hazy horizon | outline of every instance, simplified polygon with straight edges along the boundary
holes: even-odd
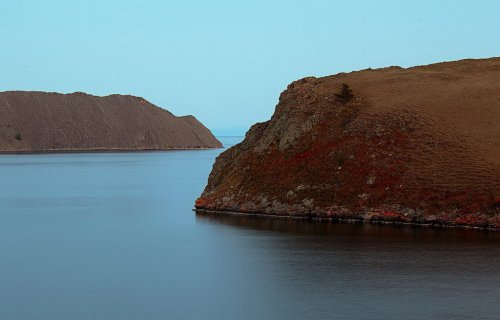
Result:
[[[62,1],[21,1],[0,2],[0,34],[4,42],[0,57],[0,90],[29,90],[67,93],[81,91],[94,95],[127,94],[139,96],[178,115],[193,114],[217,135],[242,135],[253,123],[267,120],[272,114],[280,92],[292,81],[307,76],[324,76],[341,72],[395,65],[405,67],[468,58],[486,58],[500,55],[500,44],[497,33],[500,28],[500,20],[496,17],[500,4],[494,1],[482,1],[481,5],[463,1],[407,1],[403,3],[392,1],[312,1],[307,3],[295,1],[236,3],[229,1],[187,1],[182,3],[166,1]]]

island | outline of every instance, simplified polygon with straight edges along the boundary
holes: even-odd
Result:
[[[318,78],[309,77],[291,83],[281,95],[273,115],[269,121],[252,125],[243,142],[225,151],[217,158],[205,189],[194,205],[198,213],[232,213],[379,223],[402,223],[441,226],[463,226],[496,230],[500,229],[500,58],[470,59],[408,68],[394,67],[370,69]]]
[[[68,94],[22,91],[0,92],[0,153],[39,152],[119,151],[187,149],[219,148],[223,146],[207,128],[192,116],[177,117],[168,111],[154,105],[142,98],[128,95],[112,95],[101,97],[79,92]]]

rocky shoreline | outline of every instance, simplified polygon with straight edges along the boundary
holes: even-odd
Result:
[[[197,214],[204,215],[223,215],[260,217],[272,219],[288,219],[308,221],[339,223],[373,224],[394,225],[405,225],[417,227],[436,228],[456,228],[471,229],[481,231],[500,231],[500,225],[478,224],[473,224],[461,223],[451,220],[433,219],[429,220],[423,219],[397,219],[393,217],[381,215],[368,217],[361,215],[353,215],[349,216],[335,215],[328,216],[314,215],[310,215],[306,216],[302,215],[282,215],[268,214],[256,212],[245,212],[218,210],[200,209],[196,208],[192,210]]]

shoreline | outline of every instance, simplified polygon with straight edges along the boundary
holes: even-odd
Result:
[[[138,148],[126,149],[128,148],[105,148],[83,149],[56,149],[34,150],[0,150],[0,155],[18,155],[41,154],[74,153],[116,153],[139,152],[150,152],[173,151],[179,151],[202,150],[222,149],[225,147],[190,147],[182,148],[164,148],[160,149]]]
[[[261,213],[243,212],[205,209],[201,208],[195,208],[191,209],[197,214],[208,215],[248,216],[259,218],[286,219],[320,222],[340,223],[385,225],[390,225],[407,226],[438,229],[442,228],[459,229],[466,229],[487,232],[498,232],[500,229],[493,227],[485,227],[461,224],[455,224],[437,221],[432,223],[428,222],[410,222],[394,220],[366,220],[362,218],[328,217],[301,216],[279,215]]]

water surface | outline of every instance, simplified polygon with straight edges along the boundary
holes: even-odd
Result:
[[[0,155],[0,319],[327,319],[498,319],[500,290],[500,238],[496,233],[462,230],[324,223],[232,216],[214,216],[196,215],[192,212],[193,202],[203,189],[214,160],[220,150],[196,151],[15,155]],[[240,138],[224,138],[226,144],[234,143]]]

